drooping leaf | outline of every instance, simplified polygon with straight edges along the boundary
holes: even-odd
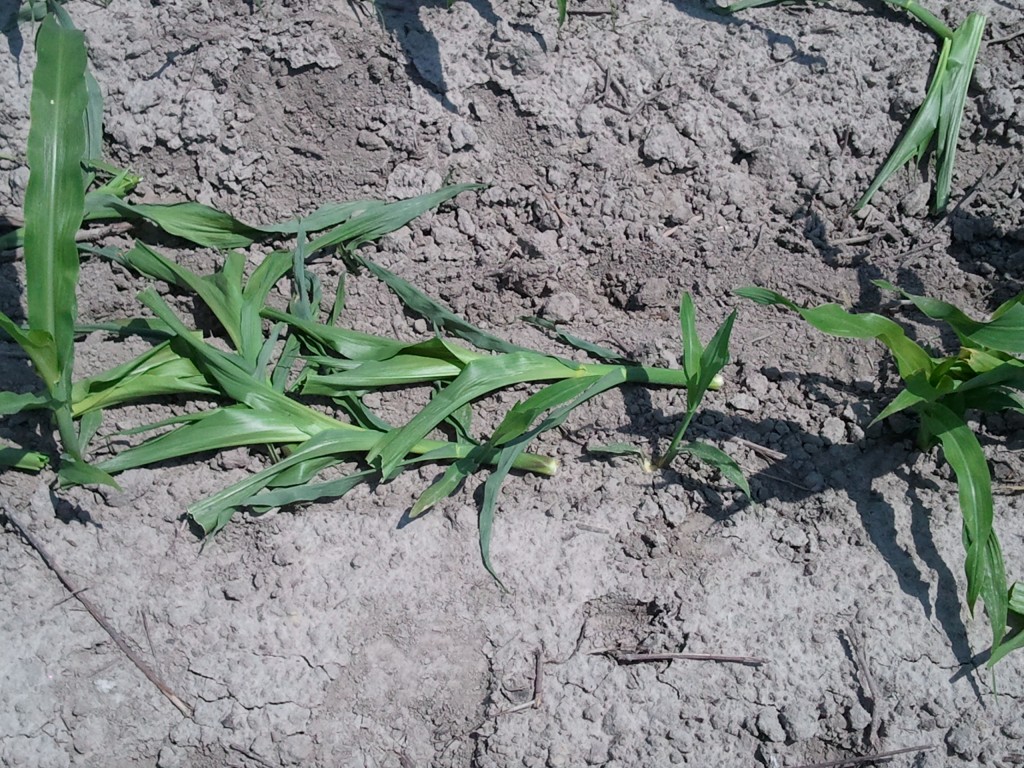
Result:
[[[726,453],[717,447],[702,441],[691,441],[681,445],[679,452],[685,454],[691,455],[717,470],[728,480],[741,489],[749,499],[751,495],[749,483],[739,464]]]
[[[988,322],[982,322],[972,319],[955,306],[943,301],[924,296],[915,295],[901,290],[885,280],[874,280],[874,284],[883,289],[900,293],[928,317],[945,322],[956,332],[964,346],[979,346],[1011,354],[1024,354],[1024,306],[1018,297],[1002,306],[998,315]]]
[[[968,589],[967,602],[972,611],[978,597],[982,597],[990,620],[993,636],[993,648],[998,647],[1005,633],[1007,614],[1007,586],[1004,566],[997,538],[992,526],[993,514],[990,473],[983,451],[977,439],[963,420],[940,403],[928,403],[919,407],[920,414],[928,429],[941,443],[944,457],[956,474],[960,506],[963,517]]]
[[[892,353],[901,376],[906,379],[919,370],[930,374],[933,367],[933,361],[924,349],[908,338],[902,327],[885,317],[871,313],[853,314],[836,304],[827,304],[812,308],[803,308],[778,293],[757,286],[736,289],[735,294],[765,305],[775,304],[782,305],[799,314],[815,328],[831,335],[847,338],[866,339],[873,338],[883,343]]]

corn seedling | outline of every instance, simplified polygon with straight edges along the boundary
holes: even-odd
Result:
[[[909,162],[922,159],[930,148],[934,148],[937,169],[932,207],[933,214],[945,210],[949,200],[958,137],[967,95],[986,22],[985,17],[977,12],[970,13],[959,27],[951,29],[941,20],[914,0],[886,0],[889,4],[906,11],[927,27],[941,42],[940,53],[923,102],[905,129],[886,161],[856,205],[854,210],[859,210],[868,204],[875,193],[894,173]],[[722,9],[722,13],[734,13],[747,9],[776,3],[780,0],[742,0]]]
[[[1021,611],[1024,589],[1018,581],[1008,591],[1003,559],[993,524],[993,506],[990,471],[982,448],[967,422],[967,412],[1011,410],[1024,414],[1024,293],[998,307],[988,322],[976,321],[946,302],[902,292],[903,297],[931,319],[945,322],[955,333],[961,346],[956,354],[937,358],[909,338],[900,324],[878,314],[851,314],[835,303],[805,309],[774,292],[752,286],[736,293],[759,303],[785,306],[825,333],[844,338],[876,339],[889,348],[905,386],[872,423],[908,409],[916,413],[920,421],[919,446],[923,451],[939,445],[956,478],[963,523],[963,538],[966,551],[967,601],[972,611],[981,596],[990,620],[993,640],[990,667],[1010,652],[1024,646],[1024,615]],[[894,286],[884,281],[874,281],[883,290],[898,291]],[[1007,635],[1008,622],[1016,628],[1015,634]]]
[[[81,164],[99,137],[94,130],[95,101],[90,79],[87,75],[84,36],[57,5],[57,11],[43,19],[37,35],[38,62],[34,72],[30,108],[31,122],[27,150],[30,175],[25,197],[23,238],[27,287],[27,328],[22,328],[0,312],[0,328],[24,350],[45,386],[45,395],[0,394],[0,413],[9,414],[32,408],[45,408],[53,413],[61,443],[60,479],[64,483],[87,482],[113,483],[107,475],[85,464],[83,453],[95,423],[90,421],[77,430],[72,413],[72,384],[77,283],[79,259],[75,236],[83,219],[85,188],[89,181]],[[0,457],[0,461],[20,467],[39,466],[42,455],[8,448]]]
[[[138,297],[174,337],[110,374],[89,380],[81,388],[81,407],[104,407],[139,397],[134,382],[144,380],[151,389],[169,382],[162,392],[215,394],[229,404],[150,428],[175,428],[123,451],[99,466],[110,473],[201,452],[243,445],[277,444],[285,448],[288,457],[190,508],[191,517],[208,533],[221,529],[239,507],[263,509],[342,495],[360,482],[376,478],[387,481],[412,464],[427,461],[451,462],[442,477],[426,490],[410,511],[414,518],[456,490],[471,475],[488,465],[495,467],[485,483],[479,540],[485,565],[491,570],[489,543],[498,490],[512,468],[549,476],[557,470],[557,461],[525,452],[532,439],[562,423],[576,407],[610,388],[632,383],[659,386],[687,386],[686,372],[616,363],[579,363],[513,346],[465,322],[389,271],[354,252],[361,239],[318,238],[307,244],[301,226],[294,253],[274,252],[243,282],[241,253],[228,253],[223,267],[211,276],[197,276],[141,243],[126,253],[105,254],[143,275],[195,292],[216,316],[235,352],[216,350],[185,326],[150,288]],[[478,346],[478,351],[437,337],[412,344],[321,323],[314,317],[321,300],[318,283],[304,269],[321,242],[340,248],[352,267],[367,270],[386,283],[410,310]],[[429,403],[402,427],[388,425],[362,403],[367,392],[428,384],[437,389]],[[532,382],[547,382],[541,390],[514,406],[486,441],[473,438],[469,427],[473,403],[494,391]],[[294,289],[289,312],[265,306],[267,292],[290,268]],[[337,480],[310,482],[321,472],[350,460],[356,454],[369,467]],[[330,398],[350,419],[339,421],[300,402],[301,397]],[[272,348],[285,328],[296,346],[271,366]],[[281,368],[301,358],[307,367],[286,392]],[[452,441],[430,440],[429,435],[444,424],[455,428]],[[265,336],[261,322],[271,321],[274,331]]]
[[[729,341],[737,313],[733,311],[718,329],[706,348],[701,342],[697,331],[694,305],[688,292],[681,298],[679,314],[683,352],[682,359],[687,401],[687,409],[682,421],[677,428],[666,451],[661,457],[650,459],[640,450],[628,444],[617,444],[590,447],[591,452],[607,455],[627,455],[637,457],[647,471],[669,467],[679,454],[689,455],[713,467],[750,497],[749,484],[740,467],[729,455],[715,446],[699,440],[683,440],[707,390],[718,390],[722,383],[720,372],[729,362]]]
[[[526,452],[535,437],[561,424],[576,407],[610,388],[626,384],[709,388],[717,383],[714,373],[697,381],[692,372],[647,368],[620,360],[581,363],[517,347],[466,322],[398,276],[360,255],[357,249],[457,195],[481,185],[458,185],[399,202],[360,201],[327,205],[309,215],[269,226],[253,226],[200,203],[136,204],[125,199],[139,179],[99,161],[102,105],[98,87],[88,74],[83,40],[60,6],[52,3],[41,24],[28,153],[32,173],[25,206],[25,226],[4,236],[0,247],[23,247],[27,264],[28,330],[2,316],[2,329],[25,349],[46,385],[46,395],[5,393],[0,399],[2,413],[44,407],[54,410],[65,453],[60,469],[65,483],[112,482],[111,476],[127,469],[239,446],[267,446],[273,461],[267,468],[190,507],[191,517],[207,534],[221,529],[239,508],[265,509],[341,495],[366,479],[390,480],[408,466],[427,460],[450,464],[411,509],[414,518],[457,489],[473,472],[490,465],[480,518],[480,543],[484,563],[490,571],[489,542],[498,491],[511,469],[553,475],[558,461]],[[157,339],[152,349],[109,371],[75,382],[72,377],[75,325],[75,292],[80,251],[115,261],[142,276],[196,296],[213,314],[223,343],[212,344],[182,320],[151,286],[137,296],[154,317],[110,322],[95,327]],[[342,280],[325,324],[318,318],[323,298],[319,282],[306,265],[323,253],[338,253],[352,271],[368,271],[386,284],[411,311],[433,322],[435,337],[412,344],[337,327],[344,296]],[[75,235],[85,221],[144,221],[166,234],[222,253],[219,268],[207,276],[194,273],[140,240],[128,252],[76,244]],[[215,402],[212,407],[131,430],[129,434],[154,434],[91,467],[82,458],[107,409],[167,396]],[[389,425],[363,403],[365,393],[426,384],[435,388],[431,401],[402,426]],[[495,391],[530,383],[544,386],[509,410],[490,437],[475,439],[471,428],[474,403]],[[269,252],[248,275],[246,247],[291,239],[295,247]],[[0,457],[7,465],[39,470],[45,456],[4,448]],[[268,306],[269,292],[286,278],[293,285],[287,312]],[[366,467],[338,479],[312,482],[323,472],[356,459]],[[306,398],[327,398],[336,403],[337,415],[313,408]],[[442,330],[472,344],[475,350],[440,337]],[[439,427],[453,433],[453,439],[436,439]]]

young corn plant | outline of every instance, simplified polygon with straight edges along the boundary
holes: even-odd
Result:
[[[30,173],[24,204],[25,223],[21,236],[24,251],[27,288],[27,327],[22,327],[0,312],[0,328],[23,349],[46,388],[42,395],[0,392],[0,414],[10,414],[32,409],[47,409],[53,414],[60,440],[59,476],[62,483],[113,483],[109,476],[85,463],[84,452],[96,423],[92,418],[76,426],[72,409],[72,389],[77,280],[80,263],[75,236],[82,222],[86,187],[90,182],[82,165],[99,140],[90,116],[95,116],[94,83],[87,75],[84,35],[74,27],[64,12],[47,15],[40,25],[36,41],[38,62],[34,72],[30,108],[31,122],[27,150]],[[0,463],[21,468],[38,469],[48,460],[37,452],[8,448],[0,452]]]
[[[940,40],[940,52],[924,100],[874,179],[855,205],[855,212],[867,205],[878,190],[895,172],[911,161],[922,160],[930,148],[934,148],[935,163],[937,169],[932,206],[932,214],[943,212],[949,201],[958,137],[967,95],[986,22],[985,16],[977,12],[970,13],[959,27],[952,29],[936,16],[913,0],[885,0],[891,5],[906,11],[929,29]],[[751,8],[777,3],[781,0],[741,0],[722,9],[723,13],[731,14]]]
[[[627,455],[637,457],[646,471],[667,468],[681,454],[691,456],[709,465],[739,488],[750,499],[749,484],[739,464],[722,450],[707,442],[696,440],[683,440],[707,391],[719,389],[722,383],[721,371],[729,362],[729,343],[737,312],[733,311],[716,331],[706,347],[702,344],[697,330],[695,309],[690,293],[684,293],[680,303],[679,315],[683,353],[682,360],[687,399],[687,411],[675,432],[666,451],[662,456],[652,459],[630,444],[616,444],[590,447],[591,452],[606,455]]]
[[[317,239],[307,244],[301,231],[294,253],[274,252],[243,282],[241,254],[229,253],[222,268],[212,275],[199,277],[141,243],[125,254],[107,254],[135,272],[195,292],[216,316],[235,352],[224,352],[210,345],[185,326],[151,289],[139,296],[173,338],[119,370],[83,383],[81,402],[101,407],[134,398],[123,383],[129,371],[166,380],[165,366],[177,373],[177,392],[214,393],[228,404],[150,428],[175,428],[122,451],[99,466],[111,473],[200,452],[244,445],[279,444],[287,457],[188,509],[193,519],[207,534],[219,531],[239,508],[265,509],[341,496],[362,481],[391,479],[411,465],[425,461],[449,462],[448,470],[418,499],[409,516],[416,517],[459,488],[469,476],[490,465],[480,517],[480,546],[484,564],[493,575],[489,548],[498,491],[511,469],[550,475],[557,471],[558,461],[526,452],[535,437],[561,424],[576,407],[612,387],[633,383],[656,386],[687,386],[687,373],[623,363],[579,363],[514,346],[460,319],[396,275],[354,252],[359,240]],[[334,326],[342,296],[339,292],[327,323],[316,319],[321,297],[318,283],[304,268],[321,242],[340,248],[351,267],[370,271],[396,293],[409,310],[477,346],[475,350],[437,336],[414,344]],[[489,438],[474,439],[470,427],[473,404],[494,391],[538,381],[547,385],[512,408]],[[388,424],[363,404],[366,393],[426,385],[436,387],[430,402],[401,427]],[[267,291],[290,269],[294,289],[288,312],[265,306]],[[350,420],[344,422],[308,407],[303,398],[330,398]],[[313,482],[320,473],[350,462],[355,456],[367,466],[337,479]],[[429,434],[446,425],[455,435],[450,441],[431,440]],[[289,387],[288,371],[297,360],[306,367]],[[286,330],[285,349],[271,365],[276,342]],[[273,331],[266,336],[259,323],[272,322]],[[715,386],[714,376],[700,386]]]
[[[967,603],[973,613],[978,598],[982,598],[992,629],[991,666],[1011,652],[1024,646],[1024,586],[1017,581],[1009,590],[999,542],[994,528],[991,477],[982,446],[966,420],[968,412],[1012,410],[1024,414],[1024,292],[1000,306],[986,323],[972,319],[952,304],[900,291],[903,297],[929,318],[946,323],[957,336],[960,347],[956,354],[936,358],[908,337],[901,325],[879,314],[852,314],[835,303],[805,309],[777,293],[758,287],[740,289],[737,294],[762,304],[778,304],[798,313],[815,328],[840,338],[875,339],[887,346],[905,386],[872,423],[907,409],[916,413],[920,422],[918,441],[922,451],[938,445],[956,477],[966,553]],[[883,290],[899,291],[887,281],[874,281]]]

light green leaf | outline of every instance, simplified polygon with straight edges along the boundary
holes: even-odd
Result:
[[[983,451],[977,439],[963,420],[943,405],[929,402],[919,407],[922,420],[929,432],[941,442],[944,457],[953,469],[957,479],[960,506],[964,521],[964,534],[968,588],[967,602],[972,611],[979,595],[983,598],[992,628],[994,648],[998,647],[1005,633],[1007,614],[1007,587],[1004,567],[997,539],[992,527],[993,515],[990,474]]]
[[[41,453],[18,448],[0,447],[0,466],[12,469],[31,472],[39,472],[49,463],[46,455]]]
[[[874,280],[874,284],[881,288],[899,293],[914,304],[918,309],[932,319],[943,321],[951,326],[965,346],[979,346],[1006,353],[1017,354],[1024,354],[1024,305],[1017,299],[1000,307],[999,316],[988,322],[981,322],[972,319],[955,306],[946,302],[924,296],[915,295],[901,290],[884,280]]]
[[[679,452],[693,456],[703,462],[716,469],[727,479],[742,490],[749,500],[751,493],[749,484],[739,464],[726,453],[717,447],[701,441],[691,441],[680,446]]]
[[[27,151],[30,174],[25,196],[25,228],[24,243],[29,327],[35,332],[45,332],[53,339],[60,382],[65,391],[57,392],[52,374],[44,377],[53,394],[62,401],[70,388],[76,308],[75,292],[79,265],[75,236],[81,224],[84,202],[82,162],[86,144],[85,117],[87,99],[85,73],[86,55],[83,33],[71,28],[62,27],[53,16],[47,16],[41,24],[37,39],[38,61],[34,72],[30,112],[31,119]]]
[[[736,290],[735,294],[762,304],[779,304],[796,312],[817,329],[837,337],[863,339],[873,338],[885,344],[893,355],[901,376],[906,379],[919,370],[931,374],[934,363],[926,351],[907,337],[902,327],[885,317],[871,313],[853,314],[836,304],[827,304],[814,308],[804,309],[778,293],[754,286]]]
[[[53,401],[47,396],[42,394],[28,393],[17,393],[0,391],[0,416],[12,415],[30,410],[48,409],[53,407]]]

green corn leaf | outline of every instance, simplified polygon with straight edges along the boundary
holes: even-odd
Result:
[[[466,458],[453,463],[442,477],[426,490],[416,502],[410,516],[416,517],[453,492],[464,479],[481,468],[485,464],[493,463],[497,455],[500,467],[501,450],[508,444],[513,442],[520,446],[519,450],[507,455],[516,458],[539,432],[528,433],[534,421],[546,412],[578,399],[584,392],[590,392],[588,399],[611,387],[621,384],[626,380],[624,368],[612,369],[606,376],[596,375],[561,380],[548,385],[524,400],[517,403],[506,413],[501,422],[487,442],[472,449]],[[601,381],[607,386],[600,390],[593,389]]]
[[[296,425],[291,415],[267,410],[256,410],[243,405],[233,405],[206,412],[174,430],[151,439],[138,446],[125,449],[113,457],[100,463],[98,467],[111,474],[138,467],[196,454],[214,452],[228,448],[251,445],[304,443],[310,436],[309,432]],[[353,429],[364,450],[370,448],[380,436]]]
[[[953,32],[942,85],[942,103],[937,126],[936,153],[938,159],[933,212],[939,212],[945,209],[949,199],[958,138],[967,95],[985,27],[985,17],[978,13],[971,13],[960,27]]]
[[[46,395],[30,393],[17,393],[0,391],[0,416],[7,416],[31,410],[49,409],[53,408],[53,401]]]
[[[998,647],[993,650],[988,662],[988,666],[992,667],[1010,653],[1014,651],[1024,648],[1024,629],[1018,629],[1013,634],[1008,636]],[[1015,619],[1018,626],[1024,626],[1024,615],[1018,614]]]
[[[85,74],[86,56],[83,33],[75,29],[62,27],[53,16],[47,16],[41,24],[37,39],[38,60],[34,74],[30,110],[31,120],[27,150],[30,174],[25,196],[25,227],[24,244],[29,328],[53,337],[59,381],[45,375],[47,385],[58,400],[65,401],[70,387],[74,350],[74,325],[76,318],[76,287],[79,263],[75,236],[82,222],[84,195],[82,162],[86,144],[85,117],[87,98]],[[68,451],[77,451],[77,446],[67,446]]]
[[[7,447],[0,447],[0,467],[32,472],[39,472],[48,465],[48,457],[40,453],[23,449]]]
[[[649,456],[641,449],[629,443],[612,443],[608,444],[597,444],[587,445],[587,451],[594,455],[612,457],[625,457],[636,459],[640,464],[644,471],[649,472],[653,471],[653,464]]]
[[[692,299],[689,293],[684,293],[680,302],[679,316],[683,351],[683,366],[688,383],[692,384],[698,380],[701,368],[701,359],[704,349],[699,337],[696,327],[696,314]]]
[[[453,462],[448,466],[442,476],[434,482],[419,496],[409,512],[410,520],[418,517],[442,500],[453,494],[467,478],[485,464],[493,461],[497,452],[488,446],[474,446],[467,455]]]
[[[32,330],[24,331],[0,311],[0,328],[13,340],[18,344],[29,357],[36,371],[51,394],[59,391],[62,375],[58,353],[53,337],[49,332],[42,330]],[[59,401],[54,403],[53,407],[59,407]]]
[[[543,318],[535,317],[522,317],[521,319],[529,324],[549,332],[562,343],[587,353],[591,357],[601,362],[614,365],[633,365],[637,364],[619,353],[560,330],[557,323]]]
[[[256,226],[245,223],[226,213],[195,202],[164,204],[130,204],[113,195],[90,194],[90,219],[145,219],[168,233],[205,247],[224,249],[243,248],[275,236],[296,235],[301,229],[310,232],[333,228],[313,241],[308,249],[311,254],[324,248],[341,245],[352,247],[371,241],[399,228],[423,213],[465,191],[484,188],[476,184],[464,184],[446,187],[435,192],[391,203],[370,200],[328,205],[307,216],[268,226]]]
[[[568,378],[578,375],[578,369],[571,368],[555,359],[534,353],[517,352],[509,354],[478,359],[468,363],[461,373],[444,389],[435,395],[427,406],[404,427],[390,433],[367,455],[367,460],[379,467],[385,480],[393,478],[399,463],[415,444],[458,408],[489,393],[516,384],[533,381]]]
[[[972,611],[979,596],[983,598],[990,621],[993,635],[993,648],[998,647],[1005,633],[1007,616],[1007,586],[1004,566],[997,538],[992,527],[993,515],[990,474],[983,451],[977,439],[963,420],[943,405],[929,402],[919,407],[922,420],[929,432],[941,442],[944,457],[953,469],[957,479],[959,500],[964,522],[964,540],[966,552],[966,570],[968,585],[967,602]]]
[[[704,395],[712,386],[721,370],[727,365],[730,359],[729,344],[732,330],[737,314],[734,310],[716,331],[711,340],[700,356],[700,370],[696,380],[688,380],[687,391],[688,406],[691,410],[695,410],[701,401]]]
[[[976,410],[990,412],[996,412],[1008,410],[1024,413],[1024,396],[1014,392],[1002,389],[987,389],[958,394],[962,399],[964,410]]]
[[[270,307],[264,307],[261,312],[262,316],[275,322],[286,323],[301,336],[305,344],[309,347],[318,350],[324,355],[331,353],[343,359],[358,361],[373,361],[389,359],[406,350],[410,345],[406,342],[338,327],[330,326],[303,319]]]
[[[325,499],[340,499],[357,486],[374,478],[378,473],[374,470],[362,470],[335,480],[318,483],[306,483],[267,490],[254,494],[247,504],[257,511],[306,503],[310,503]]]
[[[731,14],[743,11],[752,8],[781,4],[785,0],[741,0],[724,7],[715,7],[712,9],[721,14]]]
[[[204,375],[198,370],[192,361],[175,351],[173,342],[164,342],[130,361],[100,374],[74,383],[72,390],[73,412],[76,416],[121,404],[160,396],[180,394],[216,395],[219,391],[211,386]]]
[[[909,377],[915,382],[920,384],[919,392],[912,391],[909,387],[902,390],[871,422],[870,427],[881,422],[895,414],[914,408],[924,402],[929,402],[939,399],[931,393],[936,392],[928,383],[927,378],[922,372]]]
[[[444,330],[451,334],[468,342],[478,348],[497,352],[508,353],[524,350],[477,327],[453,313],[409,283],[383,267],[370,260],[352,253],[349,258],[358,266],[366,269],[387,285],[410,311],[432,323],[435,328]]]
[[[80,458],[63,453],[58,472],[58,481],[61,487],[66,487],[82,485],[105,485],[120,490],[120,486],[109,474],[97,466],[90,465]],[[76,450],[79,450],[79,446],[75,445]]]
[[[709,389],[717,389],[721,382],[720,372],[729,362],[729,341],[737,313],[734,309],[717,330],[706,348],[701,344],[696,327],[695,309],[689,293],[684,293],[681,299],[679,313],[683,351],[683,363],[687,389],[687,412],[674,434],[669,446],[664,455],[655,464],[660,467],[668,466],[675,459],[684,436],[704,396]]]
[[[486,185],[476,184],[459,184],[444,187],[434,192],[395,202],[363,201],[354,208],[347,211],[349,217],[343,223],[315,239],[309,246],[309,252],[314,253],[325,248],[339,246],[350,250],[397,230],[419,216],[466,191],[486,189]],[[298,225],[298,220],[271,229],[283,233],[294,234]],[[311,232],[319,222],[314,215],[303,220]]]
[[[228,214],[195,202],[187,202],[168,204],[134,204],[126,202],[111,194],[95,194],[90,196],[90,219],[118,219],[131,220],[144,219],[170,234],[201,246],[220,249],[245,248],[265,238],[268,233],[239,221]]]
[[[627,379],[623,368],[613,368],[600,377],[590,376],[578,381],[561,381],[550,385],[513,407],[513,411],[519,407],[519,413],[505,418],[511,423],[522,423],[525,419],[551,408],[550,413],[537,426],[510,439],[501,446],[496,467],[485,482],[478,524],[481,555],[483,564],[499,585],[503,586],[492,564],[490,556],[490,544],[498,495],[506,477],[530,442],[539,435],[561,425],[574,410],[587,401],[611,388],[621,385]]]
[[[507,443],[520,440],[527,433],[534,421],[546,412],[563,407],[565,403],[572,402],[583,403],[578,399],[588,392],[588,400],[609,388],[623,384],[627,381],[627,369],[620,367],[614,367],[610,369],[596,369],[596,371],[607,371],[602,373],[597,372],[557,381],[544,387],[524,400],[515,404],[505,415],[488,442],[494,446],[500,447]],[[603,389],[596,389],[598,383],[602,385]]]
[[[309,374],[305,379],[302,389],[303,394],[332,396],[342,390],[364,390],[449,380],[459,375],[464,368],[448,362],[429,357],[402,354],[385,361],[370,361],[362,363],[346,371],[323,375]]]
[[[259,324],[258,311],[250,313],[249,322],[243,324],[242,312],[244,303],[242,282],[246,256],[236,250],[228,253],[221,268],[209,276],[200,276],[165,257],[143,243],[136,242],[136,246],[127,252],[115,254],[114,260],[128,268],[152,278],[195,292],[214,314],[243,358],[254,363],[262,344],[262,328]]]
[[[208,498],[189,507],[189,515],[207,534],[214,533],[224,527],[231,518],[238,507],[247,504],[254,495],[268,486],[275,476],[288,469],[309,460],[317,460],[325,456],[365,451],[365,444],[359,442],[362,436],[358,432],[350,430],[326,430],[310,438],[283,460]]]
[[[883,289],[900,293],[928,317],[945,322],[956,332],[962,344],[966,346],[979,346],[998,351],[1013,354],[1024,354],[1024,306],[1016,299],[1001,306],[998,316],[988,322],[975,321],[953,305],[940,300],[908,293],[883,280],[874,280],[874,284]]]
[[[566,19],[567,15],[567,0],[557,0],[558,18],[558,22],[559,26],[563,25]]]
[[[741,489],[748,499],[752,496],[749,484],[739,464],[726,453],[717,447],[701,441],[693,441],[682,444],[679,449],[680,453],[691,455],[717,470],[728,480]]]
[[[804,309],[777,293],[755,286],[736,290],[735,294],[762,304],[779,304],[796,312],[817,329],[832,335],[845,338],[866,339],[873,338],[884,344],[893,355],[901,376],[906,379],[919,370],[930,374],[935,364],[925,350],[907,337],[902,327],[887,318],[873,313],[853,314],[836,304],[827,304],[814,308]]]

